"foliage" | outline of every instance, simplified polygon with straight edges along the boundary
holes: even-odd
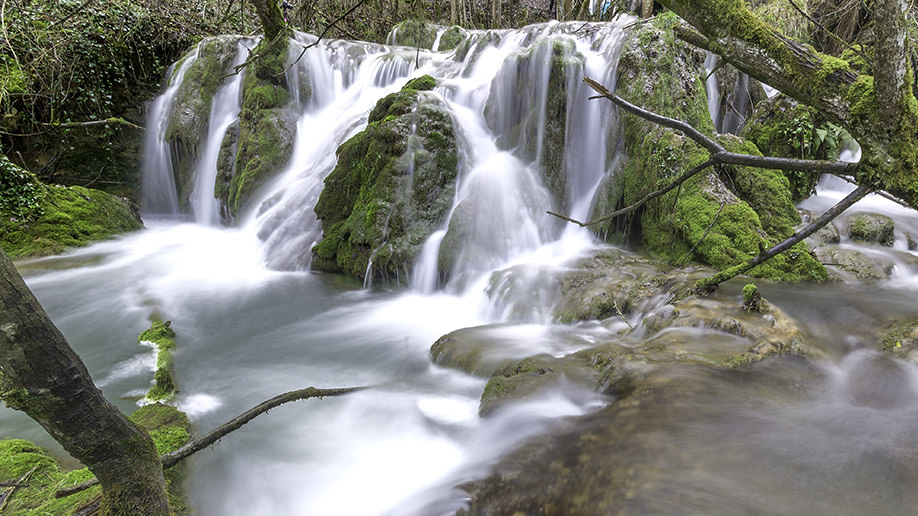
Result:
[[[31,221],[42,215],[43,211],[44,190],[42,186],[33,175],[12,163],[5,155],[0,154],[0,216],[27,222]]]

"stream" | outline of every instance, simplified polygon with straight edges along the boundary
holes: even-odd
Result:
[[[306,387],[373,386],[345,397],[295,402],[270,411],[192,458],[187,487],[196,516],[262,515],[433,516],[454,514],[469,501],[462,485],[488,476],[494,466],[529,438],[562,439],[566,435],[589,436],[601,421],[620,429],[609,441],[609,471],[633,471],[626,481],[608,479],[608,491],[622,500],[613,514],[914,515],[918,494],[918,365],[880,354],[876,337],[891,319],[916,317],[918,270],[889,253],[918,254],[907,249],[905,231],[918,236],[918,213],[872,195],[850,210],[887,214],[897,220],[896,242],[891,250],[841,243],[898,260],[890,280],[796,285],[757,283],[765,298],[791,316],[825,355],[813,360],[789,356],[766,360],[746,369],[690,373],[659,403],[634,409],[631,420],[612,410],[614,399],[571,383],[507,405],[486,417],[478,417],[479,402],[486,380],[432,363],[429,346],[452,330],[479,326],[505,357],[521,359],[541,352],[560,357],[614,337],[626,322],[558,324],[539,283],[545,270],[558,270],[601,247],[585,229],[561,226],[542,213],[549,199],[533,164],[495,143],[504,119],[484,120],[487,101],[512,105],[517,77],[529,73],[533,103],[546,93],[548,71],[514,65],[510,55],[551,49],[541,38],[568,37],[582,55],[573,76],[613,77],[625,19],[619,25],[578,34],[580,24],[549,24],[505,32],[457,62],[452,54],[367,44],[357,60],[353,42],[324,42],[302,62],[319,94],[295,103],[301,111],[291,163],[259,195],[266,203],[238,217],[235,228],[222,225],[206,179],[195,186],[194,216],[178,216],[171,175],[161,142],[149,136],[146,179],[145,230],[58,256],[17,263],[28,284],[83,361],[108,399],[128,413],[151,384],[155,364],[152,350],[136,344],[154,312],[170,322],[177,335],[177,403],[201,434],[280,392]],[[447,101],[465,150],[455,204],[474,202],[476,231],[448,284],[438,286],[436,260],[442,232],[431,237],[412,278],[400,278],[401,288],[383,288],[310,271],[303,252],[322,236],[312,209],[340,144],[362,128],[376,100],[425,72],[443,79],[436,91]],[[585,136],[563,159],[579,175],[568,183],[569,216],[586,219],[595,190],[615,159],[605,142],[613,114],[610,107],[589,109],[579,78],[570,89],[568,130]],[[67,462],[64,452],[36,423],[19,413],[0,406],[0,436],[31,439]],[[591,483],[607,477],[573,467],[562,472],[529,468],[533,483]],[[800,208],[821,211],[843,196],[848,186],[828,179]],[[506,270],[523,271],[514,287],[494,295],[493,279]],[[238,80],[215,96],[228,113],[237,110]],[[218,115],[216,102],[210,139],[221,138],[233,119]],[[714,298],[738,298],[743,281],[724,284]],[[168,117],[168,87],[149,116]],[[579,450],[560,446],[552,452],[573,460]],[[699,346],[711,339],[711,332],[697,331]]]

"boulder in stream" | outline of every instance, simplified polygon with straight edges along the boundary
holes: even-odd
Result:
[[[432,90],[436,82],[431,76],[424,76],[408,82],[403,89],[380,100],[370,114],[368,127],[339,147],[337,166],[325,180],[325,187],[314,209],[323,226],[323,238],[313,249],[312,268],[330,272],[340,272],[364,282],[370,274],[373,282],[408,282],[416,258],[428,236],[442,225],[453,201],[458,163],[457,147],[452,118],[443,101]]]

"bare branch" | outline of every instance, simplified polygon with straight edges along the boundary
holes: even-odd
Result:
[[[702,171],[716,163],[716,159],[712,158],[690,170],[665,187],[648,194],[638,201],[624,208],[617,210],[612,213],[592,220],[588,222],[582,222],[548,210],[547,213],[580,226],[585,227],[597,224],[631,212],[657,197],[661,196],[679,186],[687,180]]]
[[[708,278],[697,281],[692,289],[695,294],[705,295],[714,291],[719,284],[747,271],[784,252],[811,235],[823,227],[849,207],[871,192],[871,188],[866,186],[860,186],[827,211],[816,220],[792,236],[755,257],[743,263],[724,270]]]
[[[760,168],[818,173],[853,174],[857,167],[856,163],[837,161],[766,157],[729,152],[717,142],[699,131],[686,122],[662,116],[634,105],[610,92],[603,86],[589,77],[584,77],[583,81],[602,96],[629,112],[647,120],[668,128],[680,131],[710,152],[717,163],[756,167]]]
[[[343,14],[327,25],[323,31],[314,42],[304,47],[301,53],[288,68],[284,70],[284,74],[288,71],[300,61],[307,50],[317,45],[331,28],[351,14],[359,7],[368,0],[360,0]]]
[[[209,446],[227,434],[238,429],[259,415],[282,404],[294,401],[312,398],[320,398],[338,396],[365,389],[368,387],[358,387],[327,389],[319,389],[312,387],[293,391],[276,396],[250,409],[239,416],[215,429],[206,435],[190,442],[178,449],[162,457],[163,467],[169,468],[185,458]]]

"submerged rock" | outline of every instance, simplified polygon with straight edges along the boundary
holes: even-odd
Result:
[[[338,147],[338,165],[325,180],[325,187],[314,209],[323,226],[323,238],[313,249],[313,268],[330,272],[341,272],[364,282],[369,274],[373,282],[408,281],[415,260],[428,236],[443,224],[454,197],[458,158],[453,122],[444,102],[430,90],[436,82],[426,76],[409,82],[403,89],[380,100],[370,114],[368,128]]]
[[[852,240],[889,247],[893,245],[895,238],[894,239],[895,222],[889,217],[884,215],[868,213],[864,213],[851,216],[849,220],[848,235]]]

